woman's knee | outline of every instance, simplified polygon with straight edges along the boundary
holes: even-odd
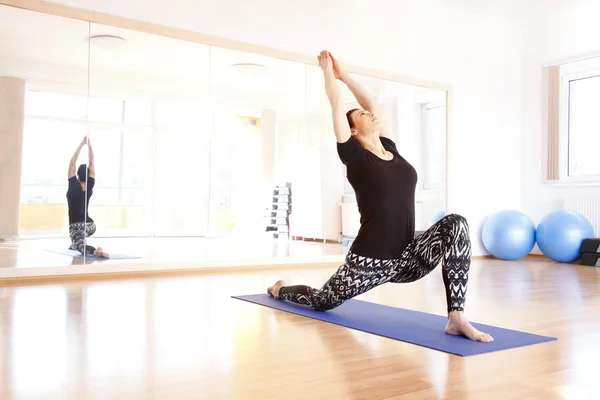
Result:
[[[442,219],[445,223],[454,226],[468,229],[469,225],[467,219],[463,216],[459,214],[454,213],[444,216]]]
[[[459,246],[466,246],[470,247],[470,234],[468,222],[464,216],[457,214],[450,214],[445,217],[444,222],[444,228],[442,228],[444,234],[448,240],[452,243],[460,243]]]

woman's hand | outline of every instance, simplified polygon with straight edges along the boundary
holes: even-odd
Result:
[[[347,75],[347,73],[339,61],[329,52],[328,53],[332,61],[334,75],[335,75],[336,79],[338,79],[343,82]]]
[[[331,57],[329,52],[327,50],[323,50],[318,56],[319,64],[324,73],[334,73],[333,65],[333,61]]]
[[[332,111],[333,125],[334,132],[338,143],[344,143],[348,141],[351,136],[351,131],[346,116],[345,108],[337,80],[342,76],[337,75],[334,69],[334,61],[329,51],[323,50],[318,57],[320,67],[323,70],[325,90],[331,106]],[[343,70],[337,72],[342,72]]]

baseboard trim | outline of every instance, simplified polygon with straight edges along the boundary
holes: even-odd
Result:
[[[530,254],[526,257],[529,258],[536,258],[549,259],[548,257],[542,254]]]
[[[549,260],[548,257],[542,254],[529,254],[522,258],[526,259],[529,258],[545,259]],[[473,256],[472,259],[475,260],[493,259],[497,259],[495,256],[491,255],[482,255],[478,256]]]

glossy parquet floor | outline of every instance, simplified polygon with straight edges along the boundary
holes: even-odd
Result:
[[[64,399],[485,399],[598,399],[600,395],[600,268],[557,264],[539,259],[525,259],[518,262],[475,260],[472,265],[467,299],[467,317],[482,323],[558,337],[558,341],[464,358],[231,299],[231,295],[263,292],[275,279],[320,286],[334,270],[329,268],[241,273],[217,273],[176,278],[161,278],[0,288],[0,399],[7,400]],[[440,268],[421,281],[410,284],[388,284],[362,295],[360,299],[427,312],[445,314],[445,300]]]

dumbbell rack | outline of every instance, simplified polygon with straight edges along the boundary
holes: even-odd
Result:
[[[267,232],[272,232],[274,238],[289,238],[289,216],[291,212],[291,183],[286,183],[283,185],[278,185],[274,187],[272,195],[272,200],[270,212],[266,229]]]
[[[581,265],[587,265],[591,266],[600,267],[600,238],[591,238],[583,240],[582,244],[581,249],[582,256],[580,262]]]

